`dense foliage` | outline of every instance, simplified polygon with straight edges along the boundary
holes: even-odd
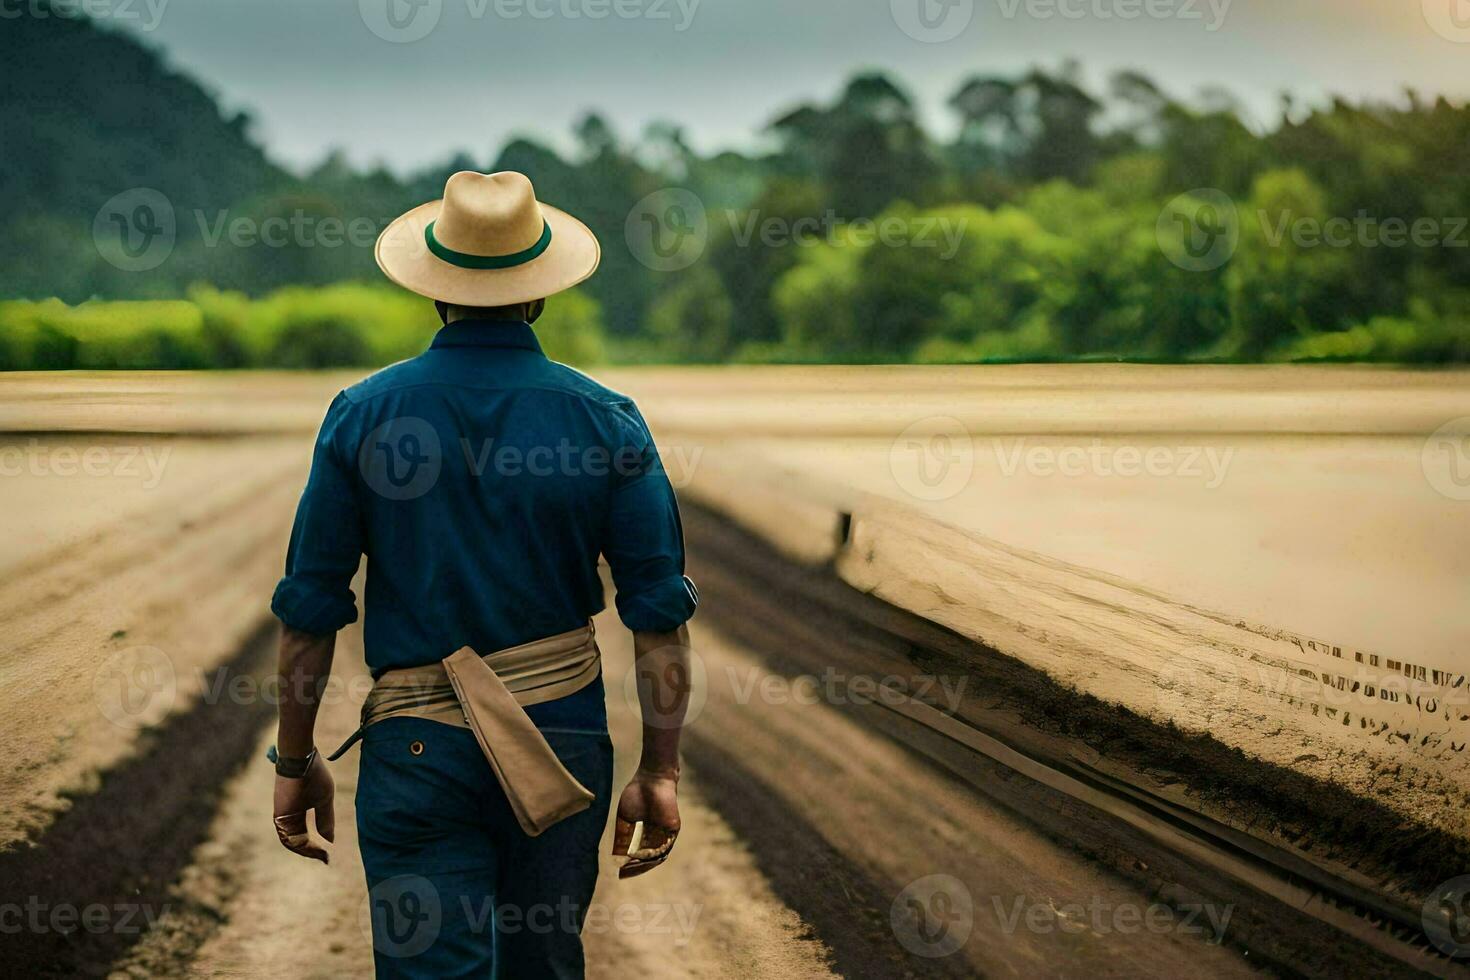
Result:
[[[305,288],[378,280],[370,246],[386,220],[437,193],[457,169],[516,169],[531,174],[543,199],[581,215],[604,243],[603,269],[565,306],[579,360],[610,354],[623,360],[949,361],[1115,357],[1158,359],[1470,361],[1470,108],[1408,93],[1394,105],[1281,106],[1277,120],[1261,126],[1219,91],[1186,104],[1133,72],[1113,77],[1106,93],[1088,90],[1075,67],[965,79],[948,102],[957,126],[947,141],[925,130],[907,93],[886,75],[860,74],[831,102],[796,105],[770,122],[763,154],[697,154],[670,123],[624,140],[594,113],[576,127],[576,150],[566,156],[528,138],[403,177],[384,170],[357,171],[335,153],[305,176],[281,171],[251,142],[247,117],[224,118],[208,95],[135,41],[80,20],[20,18],[0,32],[5,167],[0,169],[0,295],[37,300],[184,300],[141,307],[10,305],[0,315],[0,358],[8,365],[306,366],[391,360],[421,343],[423,310],[389,290],[340,285],[315,297]],[[176,238],[157,266],[130,272],[103,244],[110,217],[126,232],[131,213],[107,215],[108,202],[138,186],[159,192],[173,213]],[[660,264],[637,238],[646,222],[656,235],[694,234],[687,261]],[[143,325],[127,344],[110,340],[103,314]]]
[[[321,287],[288,287],[254,300],[238,293],[197,286],[182,300],[91,301],[71,307],[57,299],[0,301],[0,369],[154,369],[265,368],[308,369],[379,366],[416,355],[426,347],[440,325],[431,306],[418,297],[384,284],[341,284]],[[594,364],[606,359],[596,302],[574,289],[560,296],[535,323],[539,341],[549,356],[569,364]]]

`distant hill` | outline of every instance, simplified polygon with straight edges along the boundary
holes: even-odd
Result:
[[[221,206],[261,192],[285,178],[248,135],[249,118],[241,113],[225,119],[213,97],[191,78],[168,67],[160,55],[126,32],[101,28],[85,18],[54,16],[7,19],[0,33],[0,67],[6,81],[0,88],[0,108],[5,164],[0,171],[0,221],[34,210],[90,218],[101,204],[121,190],[137,186],[154,187],[183,208]]]
[[[85,17],[51,15],[7,18],[0,32],[0,140],[5,162],[0,169],[0,234],[10,256],[0,274],[0,287],[7,295],[57,295],[74,300],[99,292],[125,296],[151,292],[150,284],[100,261],[91,240],[93,222],[103,204],[132,188],[150,188],[161,193],[179,213],[200,209],[210,213],[281,186],[289,179],[249,137],[247,115],[224,116],[212,96],[192,78],[169,67],[160,54],[125,32],[100,27]]]

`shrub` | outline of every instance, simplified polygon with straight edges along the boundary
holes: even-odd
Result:
[[[0,302],[0,370],[105,369],[175,369],[263,367],[301,369],[380,366],[424,351],[440,324],[428,300],[389,286],[350,283],[318,288],[290,287],[253,301],[242,294],[195,285],[185,301],[86,302],[72,307],[58,300]],[[596,363],[605,357],[603,328],[598,303],[575,289],[554,297],[535,327],[548,356],[574,364]]]

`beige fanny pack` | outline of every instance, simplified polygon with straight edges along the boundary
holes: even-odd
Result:
[[[333,762],[357,742],[370,725],[392,717],[422,718],[471,729],[509,801],[521,828],[535,837],[560,820],[586,809],[595,797],[567,771],[523,708],[570,695],[595,680],[600,667],[600,654],[591,622],[586,627],[482,656],[465,646],[435,665],[387,671],[377,679],[364,704],[359,729],[328,759]]]

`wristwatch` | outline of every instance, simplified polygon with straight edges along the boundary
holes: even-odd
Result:
[[[267,759],[274,764],[277,775],[288,778],[301,778],[306,774],[317,755],[317,750],[314,746],[312,750],[306,757],[293,757],[281,755],[274,744],[268,750],[266,754]]]

